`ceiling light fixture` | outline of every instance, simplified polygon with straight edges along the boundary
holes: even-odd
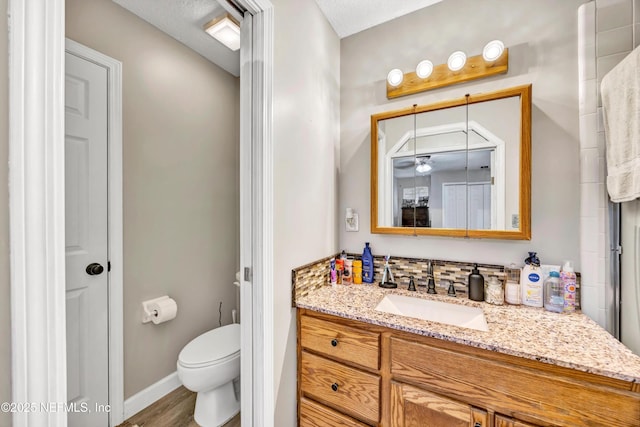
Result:
[[[428,78],[432,73],[433,71],[433,64],[431,61],[427,60],[422,60],[416,67],[416,74],[419,78],[424,79]]]
[[[449,57],[447,63],[448,68],[452,71],[457,71],[461,70],[464,66],[466,62],[467,58],[465,53],[461,51],[454,51]]]
[[[237,51],[240,47],[240,29],[238,23],[228,14],[214,19],[204,26],[204,30],[210,35],[233,51]]]
[[[419,173],[426,173],[430,171],[431,171],[432,167],[429,165],[425,163],[419,163],[416,167],[416,171]]]
[[[492,62],[496,60],[501,56],[504,51],[504,45],[502,41],[498,40],[493,40],[486,44],[483,50],[483,56],[484,60],[488,62]]]
[[[387,82],[388,82],[390,86],[395,87],[401,84],[404,76],[402,71],[399,69],[392,69],[388,74],[387,78]]]

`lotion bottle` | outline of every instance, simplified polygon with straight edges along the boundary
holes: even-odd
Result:
[[[374,283],[374,261],[370,246],[369,247],[369,242],[366,242],[362,257],[362,281],[365,283]]]
[[[525,265],[522,269],[520,282],[522,293],[522,304],[525,305],[535,307],[543,307],[544,303],[544,290],[542,276],[542,271],[540,267],[540,262],[535,252],[529,252],[529,256],[525,261]]]

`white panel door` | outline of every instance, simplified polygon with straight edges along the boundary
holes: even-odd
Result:
[[[108,304],[107,175],[107,69],[66,52],[65,109],[66,248],[67,373],[68,421],[69,427],[82,426],[108,427],[109,418],[107,410],[108,400]],[[96,267],[91,272],[88,266],[92,264]]]

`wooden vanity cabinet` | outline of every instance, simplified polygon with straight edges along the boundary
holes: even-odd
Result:
[[[298,309],[298,417],[300,426],[323,427],[344,426],[427,427],[533,427],[572,426],[640,427],[640,384],[634,383],[468,346],[304,309]]]

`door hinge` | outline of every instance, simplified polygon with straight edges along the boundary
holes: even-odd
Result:
[[[250,267],[244,267],[244,281],[247,282],[251,282],[252,280],[252,272]]]
[[[623,247],[620,245],[616,246],[611,248],[611,252],[618,255],[622,255],[623,251]]]
[[[107,272],[110,272],[111,270],[111,264],[109,260],[107,263]]]

